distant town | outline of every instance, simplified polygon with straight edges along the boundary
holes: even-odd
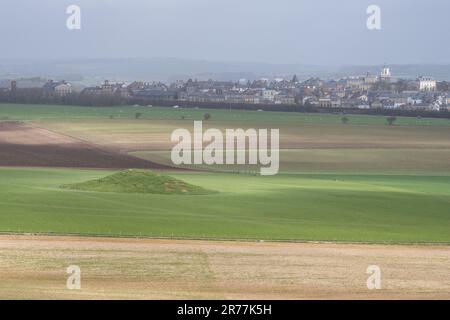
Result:
[[[251,81],[244,79],[237,81],[200,81],[193,79],[169,83],[136,81],[131,83],[105,81],[97,86],[81,88],[77,88],[69,82],[37,78],[27,79],[9,79],[0,81],[0,102],[17,103],[47,103],[95,106],[132,105],[158,105],[179,107],[210,106],[221,108],[246,108],[258,110],[279,110],[283,111],[296,110],[300,108],[324,110],[369,110],[381,112],[385,110],[412,111],[422,111],[440,113],[450,112],[450,81],[438,81],[426,76],[419,76],[415,79],[398,79],[388,66],[384,66],[377,75],[368,73],[362,75],[330,80],[323,80],[314,77],[301,81],[294,75],[289,79],[278,78],[270,80],[262,79]]]

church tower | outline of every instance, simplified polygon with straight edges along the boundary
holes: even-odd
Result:
[[[380,75],[380,80],[383,81],[390,82],[391,78],[391,72],[389,67],[385,65],[384,66]]]

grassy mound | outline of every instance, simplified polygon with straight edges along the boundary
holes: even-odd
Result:
[[[189,184],[183,181],[169,176],[148,171],[136,170],[126,170],[128,171],[119,172],[109,176],[102,178],[81,183],[67,185],[63,185],[62,188],[73,190],[100,192],[133,193],[154,194],[168,194],[180,195],[184,194],[189,195],[203,195],[217,193],[214,191],[208,190],[201,187]]]

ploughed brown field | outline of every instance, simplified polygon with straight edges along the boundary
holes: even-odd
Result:
[[[295,299],[313,298],[318,299],[438,299],[450,299],[450,248],[446,246],[411,246],[319,243],[267,243],[157,240],[30,236],[0,236],[0,260],[2,264],[0,271],[0,298],[77,299]],[[67,275],[66,270],[71,264],[81,267],[81,290],[67,290],[66,285]],[[366,272],[368,265],[378,265],[381,270],[381,290],[368,290],[366,283],[369,276]]]
[[[168,167],[128,155],[119,153],[112,149],[102,148],[81,140],[60,134],[41,128],[37,128],[25,123],[13,121],[0,122],[0,166],[54,167],[87,168],[110,168],[114,169],[139,168],[167,169]]]

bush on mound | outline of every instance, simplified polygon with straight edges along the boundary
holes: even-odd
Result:
[[[190,184],[178,179],[169,176],[148,171],[136,170],[126,170],[128,171],[119,172],[103,178],[75,184],[65,185],[62,188],[73,190],[100,192],[133,193],[155,194],[196,195],[203,195],[215,193],[217,192],[209,190]]]

